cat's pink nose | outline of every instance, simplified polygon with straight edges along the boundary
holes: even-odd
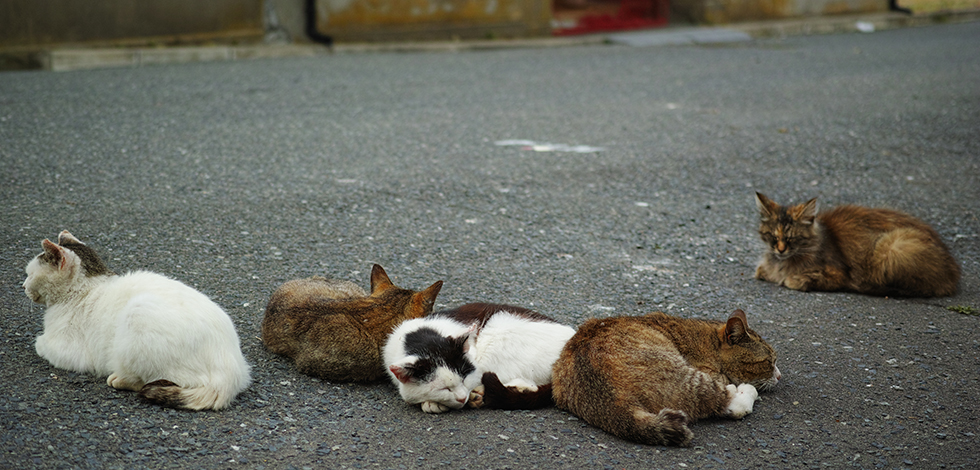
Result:
[[[461,404],[465,404],[467,402],[467,398],[465,397],[461,398],[459,398],[455,399]]]
[[[777,381],[781,380],[781,373],[778,368],[774,366],[774,376]]]

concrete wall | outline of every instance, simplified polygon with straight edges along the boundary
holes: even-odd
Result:
[[[324,34],[330,35],[339,41],[368,41],[402,39],[439,39],[462,38],[519,37],[550,35],[551,0],[317,0],[318,29]]]
[[[671,7],[674,14],[689,21],[697,23],[717,24],[744,21],[748,21],[855,13],[887,12],[889,8],[889,0],[671,0]]]
[[[169,43],[196,42],[211,40],[253,40],[264,35],[262,0],[2,0],[0,4],[0,49],[35,48],[58,44],[133,44],[159,42]]]

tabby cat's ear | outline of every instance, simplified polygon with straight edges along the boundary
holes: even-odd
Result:
[[[741,341],[747,334],[747,320],[744,311],[737,309],[732,313],[727,322],[725,329],[725,340],[728,345],[734,345]]]
[[[435,300],[444,282],[440,280],[424,290],[413,294],[411,300],[411,310],[409,318],[418,318],[423,317],[431,313],[433,309]]]
[[[396,378],[402,383],[408,383],[414,379],[414,370],[413,368],[414,362],[408,361],[403,361],[402,363],[390,365],[389,369]]]
[[[766,221],[770,219],[776,212],[778,205],[772,201],[760,192],[756,192],[756,204],[760,214],[761,220]]]
[[[63,230],[59,235],[58,240],[58,245],[64,245],[67,243],[71,243],[84,245],[84,243],[79,240],[75,237],[67,230]]]
[[[390,288],[394,286],[384,269],[378,264],[374,264],[372,269],[371,278],[371,295]]]

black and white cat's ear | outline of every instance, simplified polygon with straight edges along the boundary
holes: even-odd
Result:
[[[389,366],[389,370],[395,377],[398,380],[402,383],[408,383],[414,380],[414,370],[413,368],[414,362],[408,361],[403,361],[403,362]]]
[[[747,334],[747,320],[744,311],[737,309],[730,316],[725,327],[725,340],[728,345],[734,345],[741,341]]]
[[[769,220],[774,215],[777,205],[772,201],[760,192],[756,192],[756,203],[760,216],[763,221]]]
[[[83,245],[85,244],[75,237],[67,230],[63,230],[59,235],[58,240],[58,245],[65,245],[66,243],[70,243]]]
[[[371,278],[371,295],[390,288],[394,286],[383,267],[378,264],[374,264],[372,269]]]

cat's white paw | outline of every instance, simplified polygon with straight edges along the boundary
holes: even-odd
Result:
[[[526,380],[518,378],[511,381],[504,385],[505,387],[512,388],[521,393],[534,392],[538,391],[538,386],[535,384]]]
[[[730,400],[727,410],[729,416],[736,419],[740,419],[753,412],[753,406],[755,401],[758,397],[758,393],[755,387],[750,384],[743,384],[737,386],[730,384],[726,386]]]
[[[440,403],[432,401],[426,401],[421,404],[422,412],[434,414],[443,413],[449,411],[450,408]]]
[[[138,378],[127,377],[123,377],[113,372],[107,379],[107,384],[111,387],[117,389],[135,391],[139,391],[146,384]]]
[[[473,389],[470,393],[469,398],[467,402],[467,406],[474,408],[480,408],[484,405],[484,401],[485,387],[481,384]]]

